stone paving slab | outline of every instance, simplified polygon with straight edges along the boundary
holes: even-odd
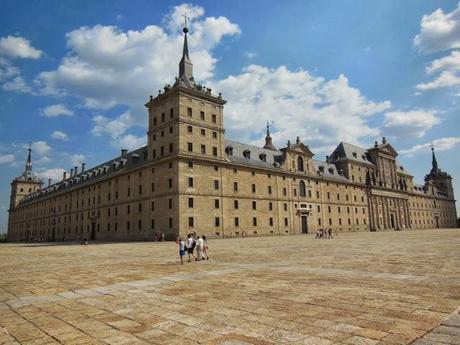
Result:
[[[0,344],[207,344],[211,345],[282,344],[417,344],[459,344],[459,314],[452,314],[460,304],[460,231],[455,229],[341,234],[332,240],[316,240],[311,236],[293,236],[215,240],[209,242],[211,261],[178,264],[176,243],[124,243],[80,245],[57,245],[7,244],[0,247]]]

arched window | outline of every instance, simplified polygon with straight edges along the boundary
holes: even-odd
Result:
[[[303,158],[300,156],[298,156],[297,161],[297,170],[300,171],[304,171],[304,169]]]
[[[299,184],[299,192],[301,197],[305,197],[306,195],[306,189],[305,184],[303,180],[301,180]]]

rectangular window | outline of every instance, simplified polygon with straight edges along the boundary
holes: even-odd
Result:
[[[189,141],[188,146],[188,152],[193,152],[193,143],[190,143]]]
[[[287,194],[287,190],[284,186],[283,188],[283,195],[286,196]]]
[[[255,217],[253,217],[253,226],[257,226],[257,218]]]
[[[187,113],[189,117],[192,117],[192,108],[188,107],[187,109]]]
[[[151,183],[151,191],[152,193],[155,192],[155,183]]]
[[[219,181],[218,180],[214,180],[214,189],[217,190],[219,189]]]
[[[256,210],[257,206],[256,201],[252,201],[252,209],[255,210]]]
[[[272,192],[272,186],[268,186],[268,194],[270,194],[271,196]]]
[[[168,205],[169,209],[172,209],[172,200],[170,197],[168,200]]]
[[[206,146],[205,145],[201,145],[201,154],[206,154]]]
[[[216,210],[217,209],[220,207],[220,203],[219,199],[215,199],[214,202]]]
[[[318,225],[321,225],[321,218],[318,218]]]
[[[161,116],[161,121],[164,122],[165,120],[165,113],[162,113]]]
[[[174,111],[173,108],[170,108],[170,118],[172,119],[174,115]]]
[[[156,125],[157,123],[157,119],[155,116],[153,119],[153,124]]]
[[[127,229],[129,232],[130,228],[130,223],[131,222],[127,221]]]
[[[191,126],[187,126],[187,129],[188,133],[193,133],[193,127]]]
[[[153,200],[151,203],[151,211],[154,211],[155,209],[155,203]]]
[[[142,211],[142,205],[140,202],[138,205],[138,212],[141,213]]]
[[[217,156],[218,155],[217,148],[218,147],[213,147],[213,156]]]
[[[218,227],[220,226],[220,218],[219,217],[215,217],[215,226]]]
[[[127,214],[130,214],[130,205],[127,205]]]
[[[217,122],[216,119],[217,119],[215,114],[212,114],[212,123],[216,123]]]
[[[169,228],[172,228],[172,218],[169,218]]]
[[[238,200],[234,200],[234,209],[238,209],[239,208],[239,204]]]
[[[284,218],[285,227],[286,226],[288,226],[288,218]]]
[[[168,180],[168,184],[169,188],[172,188],[172,178],[169,178]]]
[[[138,185],[138,194],[141,195],[142,193],[142,185]]]
[[[271,202],[269,202],[269,210],[272,211],[273,209],[273,203]]]
[[[192,198],[188,198],[188,206],[189,208],[193,208],[194,206],[194,199]]]
[[[327,192],[327,199],[330,199],[330,192]]]
[[[188,163],[188,168],[193,168],[193,163],[194,162],[190,161]]]
[[[161,146],[160,149],[160,155],[163,156],[164,154],[164,146]]]
[[[234,184],[234,191],[238,191],[238,182],[234,182],[233,186]]]
[[[252,193],[256,193],[256,185],[254,184],[252,184]]]
[[[142,221],[140,220],[138,220],[138,230],[141,230],[142,228]]]
[[[239,218],[237,217],[235,217],[234,220],[235,227],[239,227]]]
[[[217,132],[213,131],[212,134],[213,138],[216,139],[217,137]]]
[[[201,129],[201,131],[200,131],[202,136],[205,136],[206,132],[205,133],[205,129]]]
[[[283,205],[284,211],[287,211],[287,203],[284,203]]]
[[[205,120],[205,115],[204,111],[200,111],[200,118],[201,120]]]
[[[273,219],[271,216],[269,219],[269,226],[273,226]]]
[[[194,182],[192,177],[188,177],[188,187],[192,187],[194,186]]]
[[[320,192],[318,191],[317,190],[316,195],[317,199],[321,198],[320,197]]]

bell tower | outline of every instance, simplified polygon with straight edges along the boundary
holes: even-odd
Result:
[[[32,168],[32,163],[31,156],[32,150],[30,145],[28,151],[28,156],[23,174],[13,179],[11,183],[10,208],[10,210],[14,209],[23,198],[32,193],[41,189],[42,181],[33,173]]]

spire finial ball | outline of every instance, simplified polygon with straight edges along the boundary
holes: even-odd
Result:
[[[187,27],[184,27],[183,30],[183,31],[186,35],[189,31]]]

